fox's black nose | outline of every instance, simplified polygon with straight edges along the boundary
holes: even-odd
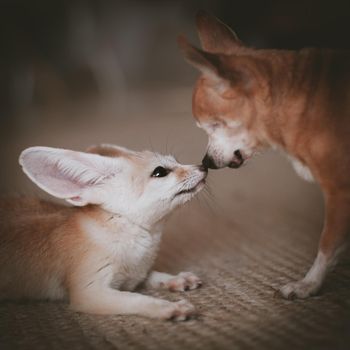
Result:
[[[218,169],[218,168],[215,163],[213,159],[207,154],[206,154],[202,161],[202,165],[206,168],[214,169]]]
[[[203,172],[208,172],[208,168],[202,164],[200,165],[198,165],[198,169]]]

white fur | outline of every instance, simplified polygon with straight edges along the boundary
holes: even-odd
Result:
[[[199,287],[202,283],[200,279],[191,272],[182,272],[175,276],[169,274],[157,272],[158,271],[153,271],[149,276],[147,280],[147,286],[154,288],[159,288],[168,289],[172,291],[183,291],[195,289]]]
[[[229,121],[229,124],[223,125],[219,122],[209,123],[202,123],[198,126],[205,130],[209,137],[207,153],[214,161],[217,167],[221,168],[226,166],[235,158],[234,153],[237,149],[241,152],[245,159],[251,157],[254,151],[254,139],[240,121]]]
[[[175,196],[179,191],[192,188],[199,184],[197,191],[204,187],[199,183],[206,177],[196,166],[186,165],[180,165],[172,156],[162,156],[158,154],[149,152],[129,152],[129,157],[118,157],[114,158],[81,152],[45,147],[32,147],[22,152],[19,160],[23,170],[34,183],[53,196],[67,200],[71,204],[82,206],[88,204],[98,204],[107,211],[124,215],[139,224],[149,226],[160,220],[173,209],[191,198],[196,192],[179,196]],[[158,165],[171,169],[181,168],[188,171],[190,176],[180,182],[173,171],[163,178],[152,178],[151,173]],[[124,148],[122,152],[128,152]]]
[[[326,256],[321,252],[319,252],[312,266],[306,275],[304,279],[305,281],[318,283],[321,284],[326,273],[328,265],[329,265],[329,261],[327,261]]]
[[[319,290],[330,267],[332,266],[333,262],[326,258],[326,256],[321,252],[319,252],[312,266],[304,278],[296,282],[291,282],[281,288],[280,293],[286,298],[292,298],[296,297],[301,298],[306,298],[314,294]]]
[[[298,175],[302,178],[307,181],[312,182],[314,181],[314,178],[310,170],[307,166],[303,164],[298,160],[290,156],[288,156],[288,157],[292,163],[294,169]]]
[[[119,172],[121,160],[111,159],[94,154],[90,154],[61,149],[57,149],[46,147],[33,147],[25,150],[20,155],[19,162],[22,166],[23,170],[32,181],[43,190],[56,197],[65,199],[72,204],[77,205],[85,205],[88,203],[98,204],[98,194],[90,192],[95,187],[109,176],[112,176]]]
[[[78,218],[79,232],[84,233],[86,248],[82,259],[72,267],[72,272],[63,271],[60,278],[64,277],[70,287],[68,291],[71,307],[76,310],[95,313],[137,314],[161,318],[173,318],[182,320],[193,313],[194,309],[190,303],[182,301],[176,303],[124,291],[132,291],[141,283],[146,281],[146,285],[161,288],[167,280],[169,289],[180,290],[197,288],[201,283],[197,277],[187,272],[176,276],[154,272],[150,274],[150,284],[147,280],[158,250],[165,217],[175,208],[189,200],[204,186],[205,172],[197,166],[181,165],[172,156],[163,156],[149,152],[133,152],[120,148],[123,153],[116,157],[107,157],[94,154],[44,147],[32,147],[21,153],[20,162],[24,171],[39,187],[58,198],[62,198],[75,205],[98,204],[100,208],[95,215],[84,215],[83,208]],[[62,297],[64,281],[59,278],[45,284],[42,295],[52,299]],[[168,175],[163,177],[152,177],[153,170],[159,166],[169,169]],[[44,281],[48,276],[38,276],[38,280]],[[68,247],[74,251],[82,249],[81,247]],[[112,283],[118,290],[110,288]],[[172,288],[176,281],[178,288]]]
[[[239,120],[231,120],[222,125],[219,121],[211,123],[201,123],[197,122],[197,126],[203,129],[208,135],[209,139],[208,144],[207,153],[214,161],[217,167],[221,168],[226,166],[233,160],[235,151],[239,149],[245,159],[251,157],[254,152],[254,139],[252,136]],[[294,169],[299,176],[305,180],[311,182],[315,180],[309,168],[298,160],[288,155]],[[280,148],[273,145],[272,147],[276,149]]]
[[[283,149],[279,146],[275,144],[272,144],[272,148],[275,150],[282,152],[288,159],[291,163],[294,169],[294,170],[297,174],[299,176],[306,181],[311,182],[315,181],[310,169],[305,165],[302,163],[297,159],[288,154],[287,155],[284,149]]]
[[[113,282],[113,286],[118,289],[131,291],[140,283],[145,280],[154,262],[160,244],[162,225],[149,231],[131,222],[126,218],[118,216],[112,216],[108,223],[108,227],[106,227],[96,220],[84,218],[80,224],[88,239],[99,246],[105,253],[105,257],[100,265],[105,266],[108,262],[111,266],[108,277],[103,276],[108,279],[108,284]]]
[[[242,123],[240,120],[229,120],[227,121],[226,122],[226,123],[229,128],[236,129],[242,127],[243,124]]]

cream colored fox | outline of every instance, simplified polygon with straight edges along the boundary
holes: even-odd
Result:
[[[146,151],[135,152],[113,145],[101,145],[89,149],[89,153],[44,147],[31,147],[22,152],[19,161],[28,177],[44,191],[74,205],[70,207],[37,199],[23,198],[3,200],[0,205],[0,298],[68,299],[72,309],[83,312],[102,314],[136,314],[155,318],[184,320],[194,313],[194,307],[187,301],[172,302],[131,292],[142,282],[149,288],[161,288],[177,291],[199,288],[201,280],[192,273],[184,272],[175,276],[150,270],[157,254],[165,217],[174,209],[189,200],[204,187],[207,171],[200,166],[181,165],[172,156],[164,156]]]

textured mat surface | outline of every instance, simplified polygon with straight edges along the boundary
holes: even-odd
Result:
[[[65,304],[40,302],[30,303],[0,303],[0,349],[243,349],[348,349],[350,342],[350,261],[345,257],[330,276],[320,294],[307,300],[287,301],[274,297],[275,290],[286,282],[302,277],[314,259],[323,219],[322,197],[316,185],[308,184],[297,178],[291,167],[281,155],[270,153],[257,158],[239,171],[225,170],[210,173],[211,195],[202,194],[200,198],[174,214],[168,222],[157,265],[158,270],[169,272],[191,271],[196,273],[205,281],[201,289],[183,293],[152,292],[151,294],[170,300],[188,298],[198,309],[198,318],[184,323],[165,322],[132,316],[96,316],[70,312]],[[21,148],[36,144],[81,148],[100,141],[117,143],[134,148],[152,148],[164,150],[166,142],[180,154],[180,161],[196,162],[202,156],[206,140],[190,118],[190,90],[185,89],[162,94],[151,92],[146,96],[134,96],[136,102],[123,120],[115,120],[116,107],[111,106],[92,109],[78,120],[55,124],[53,116],[48,122],[40,121],[38,130],[16,131],[16,137],[6,140],[6,153],[2,154],[8,172],[2,174],[2,184],[8,192],[19,188],[30,193],[35,192],[16,167],[16,156]],[[152,114],[151,106],[156,97],[158,102],[157,115]],[[85,129],[77,141],[76,133],[83,120]],[[172,112],[167,108],[172,104]]]

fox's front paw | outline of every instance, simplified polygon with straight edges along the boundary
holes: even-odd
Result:
[[[290,300],[298,298],[304,299],[309,297],[317,293],[320,287],[320,284],[314,281],[307,281],[303,279],[298,281],[289,283],[283,286],[279,291],[279,295],[280,295],[285,298]]]
[[[177,291],[186,291],[196,289],[202,286],[202,282],[197,276],[190,272],[182,272],[167,281],[162,283],[162,287],[169,290],[174,292]]]
[[[169,302],[161,311],[161,317],[162,319],[178,321],[185,321],[195,315],[195,309],[193,305],[187,301],[185,300],[181,300],[177,302]]]

